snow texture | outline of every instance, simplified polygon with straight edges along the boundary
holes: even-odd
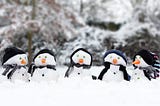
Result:
[[[65,67],[57,67],[58,70],[61,74],[61,78],[56,82],[39,82],[41,83],[34,82],[26,83],[18,81],[13,83],[8,81],[2,81],[2,77],[0,77],[1,78],[0,87],[0,93],[1,105],[6,106],[36,106],[34,105],[42,106],[46,105],[47,106],[76,106],[74,105],[81,106],[90,106],[88,105],[97,106],[97,105],[104,106],[108,105],[111,106],[116,106],[114,105],[123,106],[155,106],[159,106],[160,102],[159,100],[160,96],[160,85],[159,80],[147,81],[149,80],[142,80],[134,82],[129,82],[125,81],[119,82],[109,82],[107,83],[102,81],[96,80],[95,81],[87,78],[81,79],[72,78],[74,79],[68,78],[63,78],[64,72],[65,72],[67,68]],[[91,70],[96,72],[94,73],[96,74],[100,73],[97,71],[103,69],[103,67],[102,67],[92,67]]]

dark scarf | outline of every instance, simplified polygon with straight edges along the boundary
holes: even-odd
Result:
[[[18,64],[14,64],[10,65],[12,64],[6,64],[8,65],[3,65],[3,68],[5,68],[4,73],[3,71],[2,75],[6,76],[6,74],[8,79],[11,79],[12,76],[17,69],[21,69],[22,67],[26,69],[26,66],[16,65]],[[7,74],[7,73],[8,73],[9,74]]]
[[[35,70],[35,69],[40,68],[40,69],[45,68],[51,69],[56,71],[56,66],[54,65],[50,65],[40,66],[36,66],[33,62],[30,66],[28,71],[31,75],[32,77],[33,75],[33,74]]]
[[[155,67],[149,66],[147,67],[139,67],[140,70],[143,70],[144,74],[149,80],[154,79],[156,79],[159,75],[159,71],[154,68]]]
[[[111,63],[109,62],[105,62],[104,64],[105,68],[103,69],[98,77],[99,80],[102,80],[104,75],[108,70],[110,67]],[[130,77],[131,78],[129,74],[127,73],[126,68],[126,67],[122,65],[118,65],[120,66],[119,70],[123,72],[123,76],[126,81],[130,81]]]
[[[69,66],[69,67],[66,72],[65,75],[65,77],[70,77],[68,76],[72,73],[73,69],[74,66],[78,68],[83,67],[83,69],[88,69],[92,66],[83,64],[75,63],[72,62]]]

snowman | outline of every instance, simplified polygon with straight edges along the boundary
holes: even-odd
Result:
[[[130,76],[128,74],[126,70],[127,60],[121,51],[117,50],[110,50],[106,52],[103,59],[105,68],[101,71],[99,76],[98,77],[99,80],[104,80],[102,81],[110,82],[112,81],[117,82],[125,80],[128,81],[130,80]]]
[[[82,78],[90,76],[88,77],[92,78],[93,77],[88,69],[90,69],[90,68],[92,64],[92,55],[86,50],[82,48],[80,48],[76,50],[71,54],[70,58],[70,62],[71,61],[68,69],[65,74],[65,77],[73,77],[71,78],[76,77],[80,77]]]
[[[42,49],[44,50],[40,50],[35,56],[33,60],[33,63],[31,64],[28,72],[31,74],[31,80],[39,82],[42,81],[57,81],[59,77],[59,75],[56,69],[56,60],[54,54],[51,50],[47,49]]]
[[[133,62],[132,63],[135,68],[135,70],[133,70],[132,79],[133,80],[139,80],[141,79],[146,80],[157,79],[155,78],[159,75],[158,74],[157,70],[153,67],[154,61],[153,57],[149,51],[143,49],[138,52],[136,54],[133,59]]]
[[[21,50],[15,47],[9,47],[5,49],[5,51],[2,62],[3,69],[1,70],[3,70],[1,74],[4,76],[6,76],[6,78],[11,80],[12,81],[19,80],[27,82],[29,81],[29,73],[27,72],[28,70],[27,66],[28,62],[27,56],[24,51]]]

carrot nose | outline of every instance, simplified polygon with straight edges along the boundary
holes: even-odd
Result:
[[[42,58],[44,59],[41,59],[42,64],[45,64],[46,63],[46,59]]]
[[[140,64],[140,61],[138,60],[134,60],[136,61],[132,62],[132,64]]]
[[[117,59],[113,59],[113,64],[117,64],[118,60],[117,62]]]
[[[84,60],[83,59],[79,59],[79,63],[82,64],[83,64]]]
[[[25,65],[26,64],[27,64],[26,60],[22,59],[21,62],[21,64]]]

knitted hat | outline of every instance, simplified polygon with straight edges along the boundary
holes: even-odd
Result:
[[[110,50],[106,52],[103,58],[104,61],[104,58],[108,55],[112,53],[114,53],[118,55],[123,58],[127,65],[127,60],[123,53],[124,52],[122,52],[118,50]]]
[[[15,47],[9,47],[5,49],[5,51],[2,62],[2,65],[8,60],[12,57],[19,54],[25,54],[25,52]]]
[[[33,60],[35,60],[36,57],[41,54],[46,53],[47,53],[51,55],[55,58],[55,55],[54,54],[51,50],[47,49],[43,49],[39,51],[35,56]],[[57,59],[55,59],[55,60],[56,60]]]
[[[142,49],[141,51],[140,49],[139,53],[138,51],[134,57],[133,61],[134,61],[136,56],[138,55],[142,57],[145,62],[149,65],[153,65],[154,63],[154,59],[151,53],[147,50]]]

